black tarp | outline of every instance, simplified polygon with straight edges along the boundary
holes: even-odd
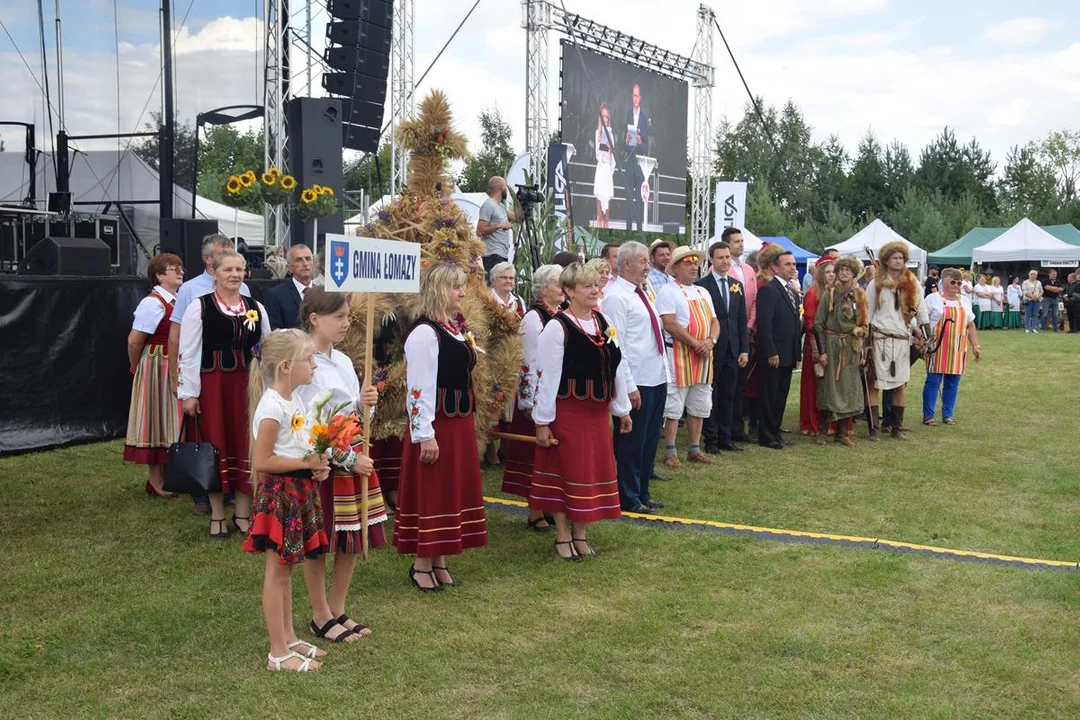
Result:
[[[134,277],[0,277],[0,456],[125,436],[131,385],[125,344],[136,306],[149,290],[146,280]],[[249,282],[253,294],[258,298],[272,282]]]

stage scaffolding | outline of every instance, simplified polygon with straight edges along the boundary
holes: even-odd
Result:
[[[713,11],[707,5],[700,5],[697,14],[697,41],[691,59],[633,37],[612,28],[564,10],[561,2],[557,4],[544,0],[522,0],[522,26],[526,31],[526,149],[530,154],[533,181],[545,187],[547,176],[547,148],[550,141],[550,129],[548,116],[549,70],[548,36],[550,29],[566,35],[572,43],[604,55],[690,83],[694,90],[694,103],[691,160],[692,192],[690,234],[694,246],[703,246],[710,236],[710,147],[712,128],[712,89],[714,85],[712,30]]]

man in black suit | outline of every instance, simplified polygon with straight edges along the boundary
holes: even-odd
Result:
[[[636,227],[640,232],[644,210],[641,195],[641,186],[645,179],[636,159],[637,155],[649,156],[650,132],[649,119],[643,106],[640,86],[636,83],[632,89],[632,105],[627,110],[624,128],[624,139],[626,147],[626,161],[624,165],[624,174],[627,182],[628,208],[629,215],[626,228],[628,230]]]
[[[761,387],[760,398],[759,444],[774,449],[781,449],[794,443],[782,440],[780,429],[790,387],[792,372],[800,356],[799,347],[801,324],[797,303],[788,284],[798,275],[795,260],[789,251],[775,257],[772,267],[774,278],[759,289],[757,296],[757,353]]]
[[[703,431],[706,455],[721,451],[736,452],[743,450],[733,443],[732,427],[739,370],[747,365],[749,354],[749,343],[745,294],[740,284],[728,277],[732,261],[730,247],[726,242],[718,241],[709,246],[709,256],[712,266],[711,271],[695,283],[710,292],[720,327],[719,341],[713,348],[712,414],[705,420]]]
[[[263,300],[272,330],[287,328],[296,328],[301,325],[299,317],[300,305],[304,294],[311,286],[314,264],[314,259],[311,251],[306,245],[298,243],[291,246],[287,254],[288,267],[290,277],[268,291]]]

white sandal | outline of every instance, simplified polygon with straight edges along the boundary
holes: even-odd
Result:
[[[293,651],[296,654],[309,659],[318,659],[318,647],[312,644],[302,640],[297,640],[287,645],[288,649]],[[310,650],[303,652],[297,652],[293,649],[301,645],[307,646]]]
[[[303,660],[302,664],[293,671],[298,672],[313,672],[311,665],[312,659],[308,658],[304,658],[296,652],[292,652],[282,657],[276,657],[268,653],[268,662],[273,663],[275,671],[282,671],[281,664],[294,658]]]

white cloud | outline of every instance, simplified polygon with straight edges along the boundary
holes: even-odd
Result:
[[[1051,28],[1053,23],[1050,19],[1037,17],[1030,17],[1026,18],[1013,18],[992,23],[988,25],[982,34],[982,39],[995,44],[1010,47],[1017,47],[1034,46],[1040,43],[1045,35]]]

